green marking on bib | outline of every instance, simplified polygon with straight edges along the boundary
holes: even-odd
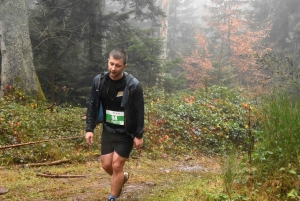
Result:
[[[106,122],[117,125],[124,125],[124,112],[115,111],[107,110],[106,111]]]

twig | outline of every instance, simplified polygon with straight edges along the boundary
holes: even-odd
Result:
[[[47,173],[37,173],[36,175],[38,176],[50,178],[74,178],[83,177],[87,177],[84,175],[62,175]]]
[[[60,160],[51,162],[41,163],[36,163],[26,164],[23,166],[28,167],[33,167],[46,166],[55,165],[68,162],[71,160],[68,159],[62,159],[64,160]]]
[[[0,145],[0,151],[1,149],[14,148],[27,145],[36,144],[46,142],[58,140],[64,140],[75,139],[82,138],[82,136],[78,136],[76,137],[71,137],[63,138],[53,139],[45,140],[30,142],[18,144],[3,146]]]

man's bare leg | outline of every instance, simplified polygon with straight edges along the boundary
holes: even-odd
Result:
[[[113,173],[112,164],[113,158],[113,154],[114,152],[104,155],[101,155],[101,160],[102,168],[110,175],[114,174]]]
[[[125,162],[127,158],[122,157],[115,152],[112,153],[104,155],[101,155],[101,160],[103,169],[109,174],[111,175],[111,195],[116,196],[118,196],[123,185],[124,179],[124,174],[123,169]]]

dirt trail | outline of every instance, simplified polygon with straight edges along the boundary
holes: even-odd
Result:
[[[107,200],[110,190],[110,178],[100,167],[101,165],[98,159],[95,159],[82,164],[64,164],[57,166],[51,166],[30,168],[10,167],[1,167],[0,172],[0,186],[4,186],[9,190],[7,193],[0,195],[0,200],[6,201],[24,200],[47,201],[53,200],[74,201],[98,201]],[[163,154],[156,160],[151,160],[145,157],[131,158],[126,163],[125,168],[130,174],[130,179],[126,184],[122,196],[118,199],[119,201],[132,200],[145,200],[145,198],[155,194],[158,188],[162,189],[169,188],[171,183],[184,179],[183,172],[188,172],[192,174],[205,173],[207,172],[218,173],[220,168],[217,158],[210,158],[203,156],[190,156],[175,159]],[[39,177],[35,174],[45,172],[49,172],[53,174],[81,174],[86,176],[83,178],[47,178]]]

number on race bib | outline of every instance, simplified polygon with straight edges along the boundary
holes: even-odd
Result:
[[[124,125],[124,112],[115,111],[107,110],[106,111],[106,122],[117,125]]]

